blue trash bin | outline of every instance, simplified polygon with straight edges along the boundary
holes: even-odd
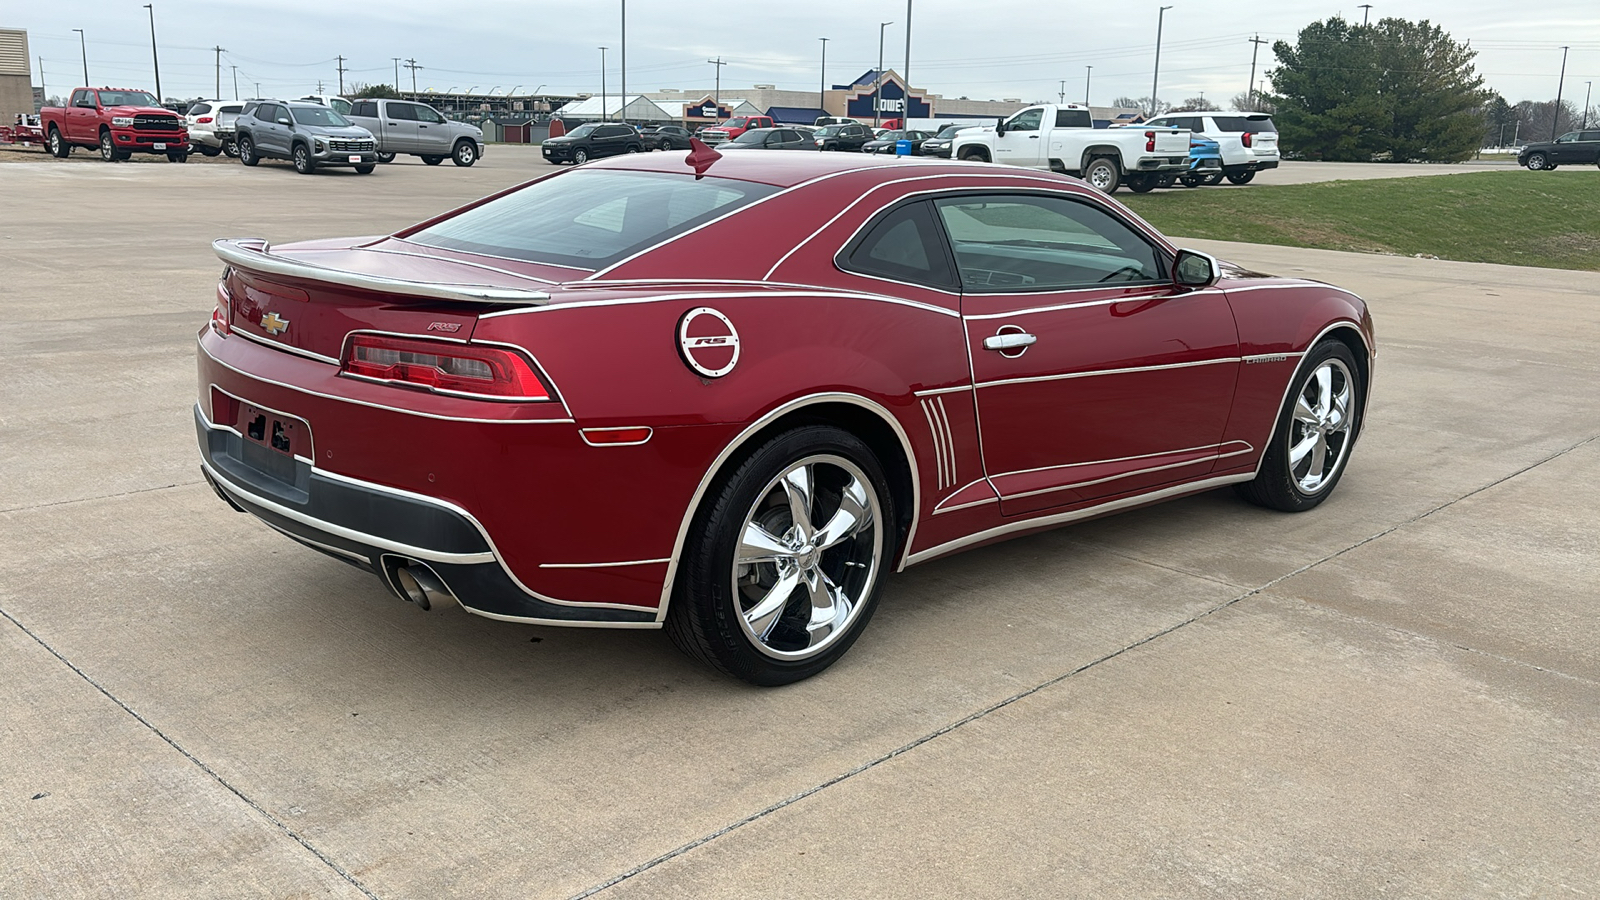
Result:
[[[912,155],[912,141],[907,139],[901,139],[896,141],[895,150],[895,156],[907,156]]]

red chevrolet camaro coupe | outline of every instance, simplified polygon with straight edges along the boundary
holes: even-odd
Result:
[[[224,268],[211,321],[199,334],[196,421],[204,473],[223,499],[302,544],[375,573],[391,591],[424,607],[449,601],[488,618],[546,624],[666,629],[679,647],[725,672],[763,685],[796,681],[830,666],[863,631],[887,573],[985,543],[1225,485],[1261,506],[1293,512],[1317,506],[1337,485],[1361,428],[1376,352],[1371,319],[1361,298],[1323,283],[1255,274],[1176,247],[1127,209],[1072,178],[1002,166],[833,154],[718,154],[701,146],[691,153],[633,155],[553,173],[392,235],[271,245],[259,239],[217,241]]]

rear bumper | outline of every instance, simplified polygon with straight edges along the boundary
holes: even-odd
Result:
[[[1236,164],[1229,164],[1224,166],[1224,171],[1230,173],[1251,172],[1279,168],[1279,159],[1258,159]]]
[[[269,475],[248,461],[270,451],[249,442],[234,428],[212,424],[198,404],[193,408],[203,474],[218,495],[235,509],[250,514],[303,545],[378,575],[391,592],[406,598],[392,575],[398,565],[424,563],[466,610],[493,618],[549,624],[658,628],[656,610],[565,605],[547,601],[524,589],[505,567],[484,529],[469,512],[448,502],[320,470],[306,457],[281,458],[278,475]]]
[[[1141,158],[1137,164],[1137,172],[1154,172],[1179,171],[1188,169],[1190,160],[1186,153],[1181,155]]]

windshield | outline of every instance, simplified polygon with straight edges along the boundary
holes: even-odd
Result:
[[[761,130],[752,130],[744,132],[730,143],[737,144],[760,144],[764,143],[769,132]]]
[[[290,107],[291,115],[297,124],[310,126],[343,127],[351,126],[350,122],[341,115],[331,109],[320,107]]]
[[[842,129],[842,126],[834,125],[830,125],[822,128],[816,133],[820,136],[833,136],[839,134]]]
[[[585,137],[593,133],[598,126],[592,123],[579,126],[566,134],[567,136],[575,138]]]
[[[154,107],[160,105],[154,96],[147,92],[139,91],[128,91],[100,90],[99,95],[101,105],[106,107],[115,106],[143,106]]]
[[[724,127],[732,129],[741,128],[745,127],[748,122],[747,118],[740,117],[731,119],[724,123]]]
[[[691,173],[673,174],[580,168],[564,175],[545,179],[404,237],[426,246],[596,270],[778,191],[775,186],[710,177],[697,178]]]

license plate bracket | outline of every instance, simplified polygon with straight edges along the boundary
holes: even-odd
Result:
[[[152,144],[153,149],[158,150],[163,150],[167,149],[167,144],[163,142],[157,142]]]
[[[353,155],[348,156],[348,161],[351,163],[360,163],[362,159],[360,155]]]

